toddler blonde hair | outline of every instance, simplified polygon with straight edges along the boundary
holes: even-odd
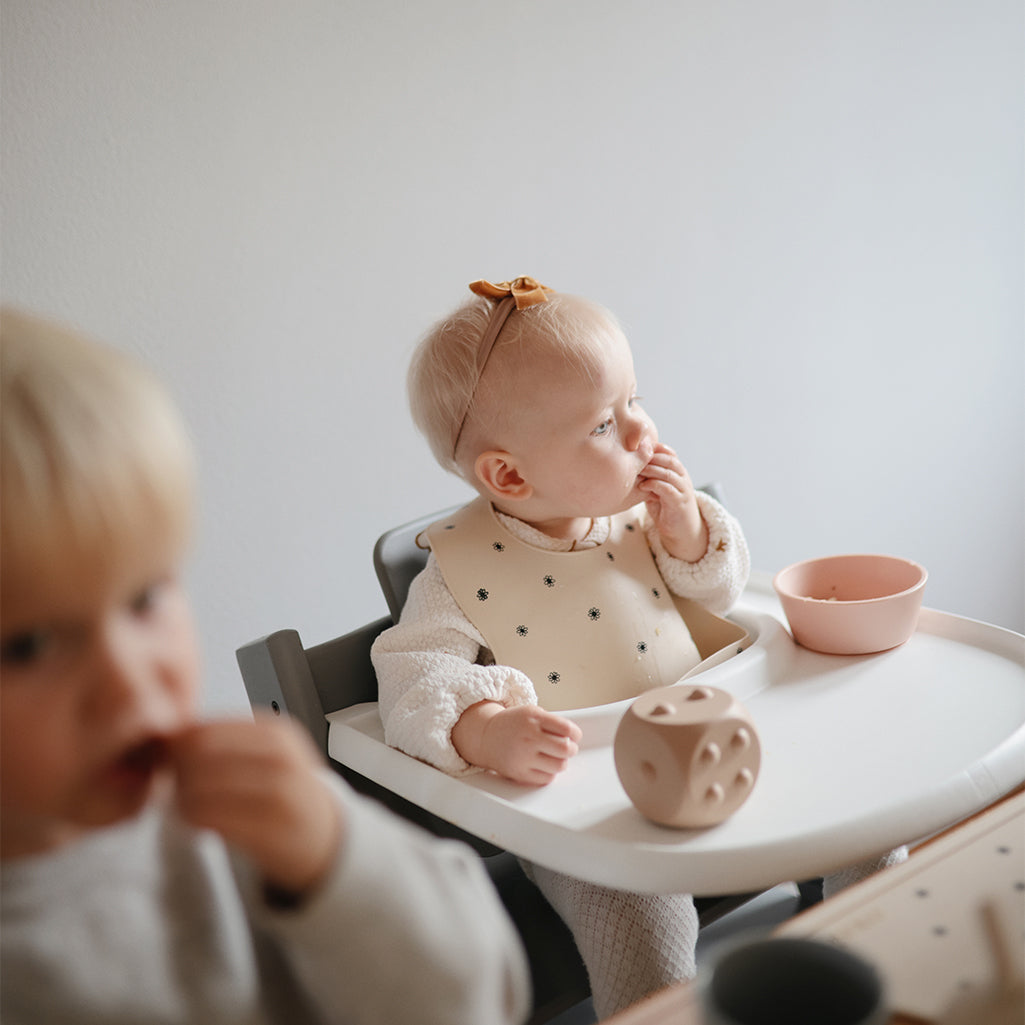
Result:
[[[194,482],[191,444],[177,410],[160,384],[127,354],[86,340],[63,327],[6,307],[0,313],[0,553],[6,578],[17,569],[31,573],[62,557],[123,550],[123,545],[144,542],[157,532],[185,547],[191,530]]]
[[[554,292],[544,302],[510,313],[478,378],[477,355],[494,307],[494,301],[474,295],[428,331],[414,351],[407,377],[407,389],[413,421],[426,439],[439,465],[477,486],[472,466],[485,438],[524,401],[522,394],[506,386],[514,373],[522,380],[533,369],[539,374],[557,358],[569,370],[592,380],[612,338],[622,338],[622,329],[612,313],[598,304],[577,296]]]

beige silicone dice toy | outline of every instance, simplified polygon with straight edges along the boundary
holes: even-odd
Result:
[[[752,791],[760,766],[760,743],[749,713],[734,697],[720,689],[698,685],[678,684],[644,693],[631,704],[620,723],[614,741],[615,764],[621,782],[630,799],[642,814],[659,824],[685,828],[711,826],[724,820],[740,807]]]

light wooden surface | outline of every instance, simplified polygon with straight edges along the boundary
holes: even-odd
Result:
[[[883,974],[894,1011],[890,1025],[917,1025],[939,1021],[952,1000],[969,986],[983,986],[999,975],[1001,956],[1018,971],[1025,962],[1025,791],[1019,790],[918,848],[903,865],[886,870],[791,919],[776,930],[777,935],[808,936],[843,944],[871,961]],[[703,1025],[697,983],[663,991],[610,1019],[607,1025]],[[995,919],[1003,952],[996,951],[990,929]],[[996,915],[987,919],[983,908]]]

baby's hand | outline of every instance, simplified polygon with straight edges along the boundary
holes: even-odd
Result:
[[[688,562],[697,562],[705,555],[708,543],[708,530],[701,515],[691,478],[674,451],[664,444],[659,443],[652,458],[640,474],[643,479],[641,489],[645,495],[646,505],[666,549],[674,558]]]
[[[545,785],[566,768],[569,759],[577,753],[582,730],[571,721],[534,705],[517,706],[508,708],[494,701],[484,701],[472,706],[465,711],[452,731],[452,741],[461,757],[471,764],[490,769],[515,782],[538,786]]]
[[[261,871],[266,882],[300,897],[322,883],[335,859],[343,826],[338,806],[320,775],[321,761],[309,737],[293,723],[261,714],[254,720],[229,720],[201,723],[187,729],[171,743],[171,759],[175,778],[178,813],[191,825],[216,831],[224,840],[248,856]]]

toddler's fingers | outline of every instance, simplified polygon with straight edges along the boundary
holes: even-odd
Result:
[[[680,499],[680,491],[667,481],[647,477],[638,488],[644,496],[650,513],[657,519],[663,502],[670,502],[675,498],[678,503]]]
[[[567,736],[559,736],[548,734],[543,739],[538,749],[540,754],[546,757],[551,757],[563,760],[573,757],[579,750],[577,741]]]
[[[557,773],[550,772],[538,767],[532,767],[523,773],[521,777],[513,781],[527,785],[538,787],[545,786],[551,783]]]
[[[540,755],[536,769],[547,773],[552,777],[561,773],[568,767],[570,758],[558,758],[547,755]]]
[[[171,760],[176,780],[176,799],[179,810],[190,822],[229,832],[248,820],[257,822],[266,814],[288,818],[297,804],[296,795],[307,792],[309,778],[317,772],[317,763],[308,751],[305,737],[278,721],[222,720],[200,724],[185,731],[171,744]]]
[[[546,711],[541,724],[543,732],[559,737],[566,737],[575,742],[579,741],[583,735],[579,726],[571,720]]]
[[[661,471],[673,473],[681,478],[689,480],[689,475],[683,463],[676,457],[675,453],[669,452],[667,453],[657,453],[651,458],[642,471],[641,475]]]
[[[676,451],[672,448],[660,442],[656,447],[653,459],[658,460],[660,459],[666,461],[683,469],[682,461]]]
[[[228,725],[219,723],[183,738],[174,755],[177,810],[184,820],[197,827],[214,830],[228,843],[247,855],[270,881],[296,892],[305,892],[325,876],[341,840],[344,821],[325,782],[318,774],[316,759],[309,755],[304,736],[272,725],[265,730],[250,722]]]
[[[642,476],[641,485],[648,483],[666,485],[671,491],[688,498],[693,495],[693,489],[689,479],[683,474],[670,468],[662,467],[647,468]]]
[[[690,485],[692,486],[690,475],[686,467],[678,457],[673,452],[656,461],[656,465],[661,465],[671,470]]]
[[[568,759],[554,757],[539,753],[523,771],[521,781],[537,786],[547,785],[566,769],[569,763]]]
[[[171,743],[171,757],[182,772],[201,765],[204,769],[215,767],[226,769],[233,766],[243,772],[246,766],[255,769],[262,765],[270,771],[281,771],[286,769],[313,770],[319,765],[319,757],[306,733],[290,720],[259,715],[254,719],[228,719],[199,722],[182,731]]]

